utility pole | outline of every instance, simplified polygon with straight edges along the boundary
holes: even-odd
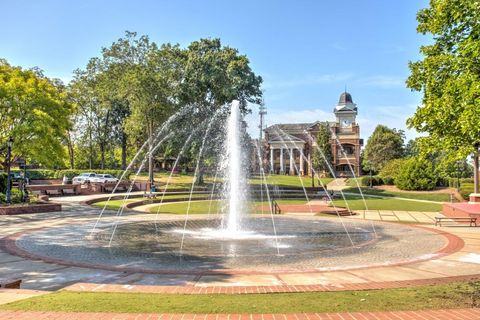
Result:
[[[267,110],[263,101],[262,102],[259,107],[260,125],[259,124],[260,133],[259,137],[261,142],[263,138],[263,129],[264,117],[267,113]]]

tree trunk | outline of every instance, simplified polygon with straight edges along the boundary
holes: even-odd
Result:
[[[92,134],[91,129],[90,127],[89,138],[89,169],[91,170],[93,166],[93,151]]]
[[[473,153],[474,169],[474,193],[479,193],[479,147],[477,144],[475,147],[474,155]]]
[[[127,135],[124,133],[122,133],[121,144],[121,164],[122,170],[126,170],[127,166],[126,160],[127,158]]]
[[[68,130],[66,136],[67,140],[67,144],[69,159],[70,169],[74,169],[74,149],[73,144],[71,138],[70,132]]]
[[[101,169],[104,170],[105,168],[105,143],[106,142],[102,141],[99,146],[100,147],[101,159]]]

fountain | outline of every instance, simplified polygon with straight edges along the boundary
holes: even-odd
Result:
[[[226,228],[230,234],[237,234],[240,230],[241,216],[245,211],[245,205],[246,201],[245,197],[246,187],[246,183],[245,179],[246,173],[242,167],[246,168],[242,162],[243,156],[241,149],[242,148],[240,138],[241,133],[240,128],[241,124],[240,120],[240,109],[238,100],[231,103],[230,116],[228,120],[227,133],[225,163],[226,161],[226,177],[227,181],[226,186],[226,194],[228,199],[227,218]]]
[[[153,148],[149,149],[146,142],[136,154],[128,169],[136,168],[136,174],[130,186],[134,183],[148,158],[149,153],[159,149],[172,137],[182,137],[183,141],[173,168],[164,185],[165,189],[169,184],[176,165],[195,137],[202,136],[195,167],[193,183],[189,189],[186,209],[182,216],[165,215],[162,209],[169,192],[163,192],[156,202],[160,205],[154,215],[132,213],[122,207],[115,211],[107,210],[107,203],[90,225],[83,222],[58,226],[30,233],[17,240],[16,245],[26,251],[37,254],[43,259],[63,259],[74,265],[121,269],[136,272],[192,274],[212,270],[233,270],[249,272],[265,272],[345,269],[369,265],[379,265],[412,259],[422,254],[434,252],[444,244],[443,240],[433,239],[431,234],[422,230],[398,225],[389,225],[356,219],[299,216],[274,215],[271,198],[280,189],[269,184],[263,166],[262,152],[259,144],[254,146],[255,152],[248,158],[242,147],[246,144],[240,104],[235,101],[207,117],[201,118],[192,129],[186,130],[183,126],[186,115],[195,117],[196,107],[189,107],[182,109],[157,130],[152,142]],[[214,169],[214,186],[205,192],[205,200],[195,200],[196,183],[205,154],[209,149]],[[261,195],[247,189],[248,160],[258,162],[259,169],[257,173],[262,184]],[[200,215],[191,213],[193,204],[207,201],[208,214]],[[263,210],[265,201],[271,210],[251,213],[251,207],[256,208],[259,200]],[[300,179],[306,203],[311,196]],[[125,204],[131,198],[130,189],[121,198]],[[214,210],[212,204],[215,200],[222,203],[218,210]],[[213,153],[220,145],[223,151]],[[418,243],[422,243],[422,248],[418,248]]]

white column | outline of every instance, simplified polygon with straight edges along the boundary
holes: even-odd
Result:
[[[299,150],[300,154],[300,160],[299,158],[300,164],[300,174],[302,175],[306,174],[304,172],[304,165],[303,150]]]
[[[295,174],[294,169],[294,159],[293,148],[290,148],[290,172],[288,172],[292,175],[294,175]]]
[[[280,173],[284,173],[284,163],[283,152],[283,148],[284,147],[280,148]]]
[[[274,150],[272,146],[270,149],[270,173],[273,173],[274,171]]]

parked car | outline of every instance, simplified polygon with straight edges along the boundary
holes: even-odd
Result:
[[[72,181],[73,184],[83,184],[91,182],[92,178],[96,177],[96,173],[81,173],[80,175],[73,178]]]
[[[90,182],[101,183],[114,183],[118,182],[118,179],[113,176],[109,174],[96,174],[95,177],[91,178],[90,181]]]

